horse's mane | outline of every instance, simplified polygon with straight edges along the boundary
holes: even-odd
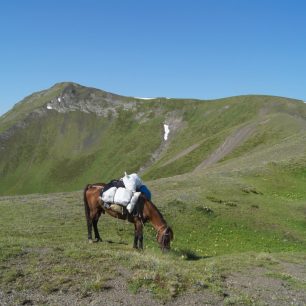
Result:
[[[161,219],[163,223],[164,222],[166,225],[166,222],[161,212],[160,211],[153,202],[147,199],[146,200],[146,204],[147,202],[149,206],[152,206]]]

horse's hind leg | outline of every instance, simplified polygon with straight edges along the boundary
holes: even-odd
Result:
[[[102,240],[99,233],[97,223],[98,225],[98,221],[100,216],[99,214],[98,216],[95,216],[97,217],[93,219],[93,225],[95,236],[95,242],[97,242],[102,241]]]
[[[88,241],[91,243],[92,243],[92,228],[93,222],[91,218],[88,218],[87,221],[88,237]]]

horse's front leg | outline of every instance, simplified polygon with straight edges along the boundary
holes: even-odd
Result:
[[[142,250],[143,250],[143,227],[141,224],[141,231],[138,237],[138,248]]]
[[[140,221],[136,221],[135,226],[134,240],[134,244],[133,247],[137,249],[143,249],[143,225]]]

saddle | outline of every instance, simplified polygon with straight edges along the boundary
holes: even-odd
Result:
[[[144,201],[143,197],[140,196],[132,212],[130,213],[124,206],[117,204],[111,204],[106,207],[104,201],[103,207],[107,209],[109,209],[122,215],[125,219],[129,216],[135,217],[139,217],[142,220],[144,220],[143,213],[144,205]]]

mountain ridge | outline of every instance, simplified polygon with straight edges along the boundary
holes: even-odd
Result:
[[[235,163],[245,156],[255,154],[257,149],[267,152],[266,160],[273,160],[277,154],[272,154],[270,149],[274,144],[286,142],[286,137],[294,135],[300,140],[304,136],[306,124],[306,105],[299,100],[263,95],[248,95],[212,100],[153,98],[149,100],[123,96],[69,82],[55,84],[50,88],[30,95],[15,105],[10,111],[0,118],[0,150],[3,157],[0,164],[1,178],[0,193],[6,194],[77,190],[87,182],[93,180],[108,180],[122,175],[124,171],[140,171],[145,179],[155,179],[190,173],[197,169],[197,173],[209,172],[212,165],[221,168],[227,164]],[[164,141],[164,123],[170,127],[169,139]],[[275,161],[290,160],[292,152],[288,146],[288,155],[282,153],[282,159]],[[259,167],[263,161],[258,160],[254,165]],[[245,126],[252,126],[244,132]],[[302,145],[299,150],[304,150]]]

